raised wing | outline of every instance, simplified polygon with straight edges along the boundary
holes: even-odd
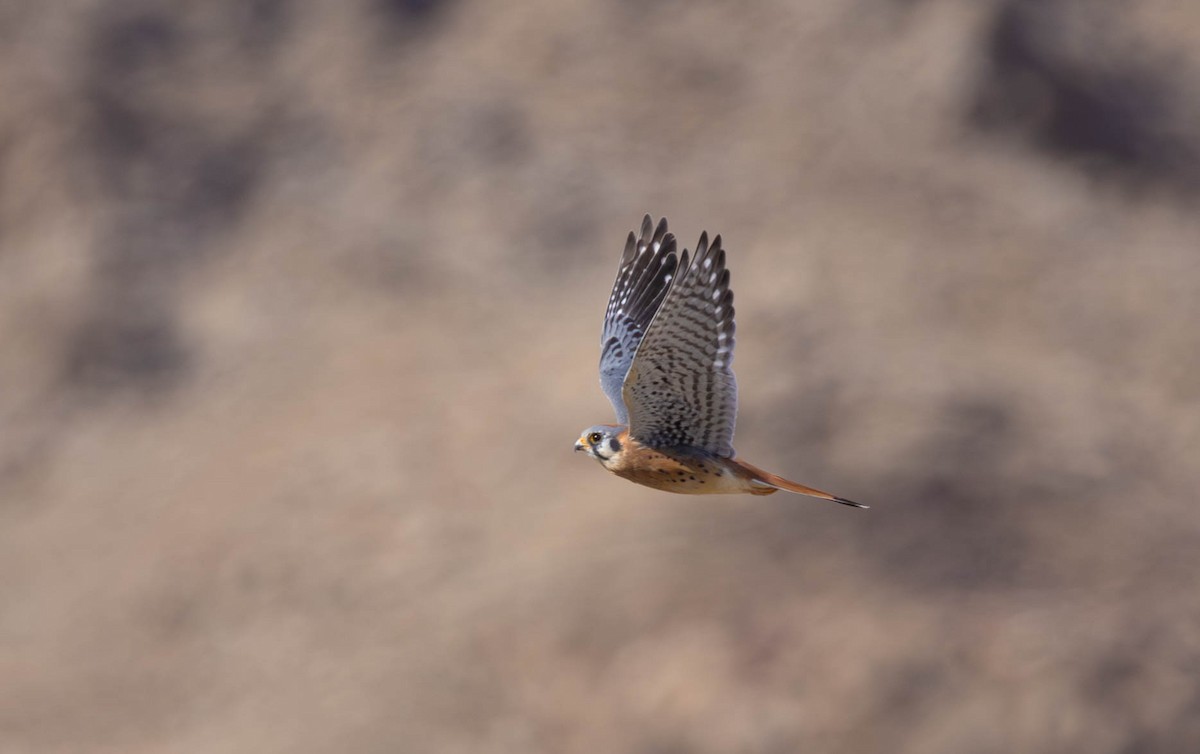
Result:
[[[622,388],[629,415],[630,436],[651,447],[692,446],[722,457],[734,457],[732,442],[736,418],[736,382],[731,367],[734,345],[734,318],[733,299],[720,236],[715,237],[710,246],[705,232],[689,265],[687,250],[682,253],[678,275],[642,340]]]
[[[640,239],[629,233],[616,279],[608,303],[601,340],[600,381],[603,390],[613,405],[619,423],[626,424],[630,419],[622,395],[623,385],[634,356],[651,321],[666,295],[677,266],[676,244],[674,236],[668,232],[665,217],[655,227],[647,214],[642,221]]]

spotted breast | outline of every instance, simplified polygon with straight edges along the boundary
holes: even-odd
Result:
[[[755,481],[738,467],[723,459],[692,448],[673,448],[667,453],[640,443],[624,432],[620,438],[622,450],[604,463],[608,470],[625,479],[663,491],[685,494],[715,494],[748,493],[762,495],[774,493],[776,488]]]

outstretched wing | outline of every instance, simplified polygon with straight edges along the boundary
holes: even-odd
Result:
[[[616,279],[608,303],[601,340],[600,381],[603,390],[613,405],[619,423],[626,424],[630,420],[621,390],[635,354],[651,321],[666,295],[677,266],[675,237],[668,232],[665,217],[655,227],[647,214],[642,221],[640,239],[629,233]]]
[[[622,389],[629,416],[630,436],[651,447],[692,446],[722,457],[734,457],[732,442],[736,417],[736,382],[731,367],[734,345],[734,318],[733,299],[720,236],[715,237],[710,246],[705,232],[689,265],[687,250],[683,251],[676,279],[642,339]]]

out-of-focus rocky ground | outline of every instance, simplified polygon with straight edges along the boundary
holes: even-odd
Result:
[[[157,2],[0,2],[0,752],[921,752],[1200,752],[1200,4],[1179,0],[883,0],[741,3],[396,0]],[[671,497],[620,481],[570,450],[580,428],[612,416],[595,380],[600,318],[625,235],[648,212],[667,215],[684,246],[706,229],[725,236],[738,303],[739,453],[766,468],[874,505],[867,513],[800,498]]]

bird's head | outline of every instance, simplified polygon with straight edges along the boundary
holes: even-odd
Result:
[[[596,459],[602,463],[608,462],[623,449],[623,441],[620,436],[625,432],[626,428],[619,425],[595,425],[585,430],[575,444],[575,451],[584,451],[591,457]]]

